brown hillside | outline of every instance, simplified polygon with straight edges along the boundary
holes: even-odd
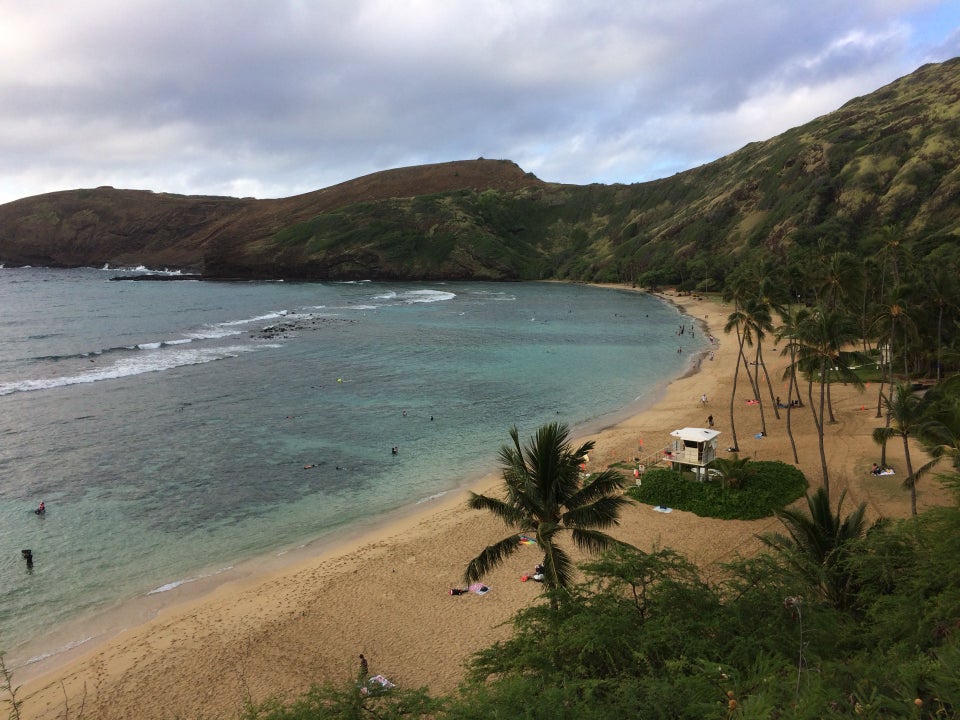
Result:
[[[11,265],[75,266],[80,265],[125,265],[172,266],[202,271],[204,257],[212,242],[222,251],[253,241],[267,239],[289,225],[347,205],[467,189],[512,191],[546,184],[507,160],[485,160],[481,158],[388,170],[368,175],[319,190],[287,198],[262,200],[176,195],[138,190],[119,190],[109,187],[58,192],[26,198],[0,206],[0,262]]]

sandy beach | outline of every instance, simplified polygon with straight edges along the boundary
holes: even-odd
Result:
[[[438,693],[455,689],[470,654],[509,634],[508,620],[520,608],[536,600],[541,585],[519,581],[540,559],[536,546],[524,547],[486,580],[490,593],[450,596],[449,589],[459,584],[465,566],[484,546],[505,536],[510,531],[489,515],[467,509],[464,492],[455,493],[325,547],[259,569],[170,607],[74,657],[62,657],[15,675],[23,718],[63,718],[68,714],[102,718],[236,717],[244,701],[299,693],[315,682],[347,680],[355,676],[360,652],[369,659],[370,673],[381,673],[402,687],[426,687]],[[687,426],[703,427],[712,413],[722,449],[733,443],[727,429],[737,344],[721,330],[730,309],[713,300],[667,295],[663,296],[699,322],[697,332],[715,333],[714,359],[702,358],[700,370],[670,383],[654,407],[582,439],[596,440],[589,471],[650,453],[667,445],[670,431]],[[876,425],[877,388],[833,387],[837,423],[826,428],[833,501],[846,489],[848,510],[865,501],[872,517],[900,518],[909,515],[909,493],[902,488],[903,464],[901,448],[891,445],[887,457],[896,474],[877,478],[867,471],[880,454],[870,435]],[[668,514],[640,504],[628,509],[612,534],[640,548],[672,547],[708,571],[717,563],[758,550],[757,534],[781,527],[775,518],[752,522],[710,520],[676,510]],[[742,374],[734,407],[741,453],[763,460],[793,460],[784,417],[777,421],[766,397],[767,437],[759,437],[759,414]],[[792,421],[801,467],[813,488],[821,482],[817,437],[808,407],[793,410]],[[785,362],[769,341],[764,350],[775,392],[787,396],[781,377]],[[947,496],[933,478],[919,484],[919,510],[947,502]],[[500,480],[494,472],[473,489],[495,494]],[[537,428],[519,428],[524,441]]]

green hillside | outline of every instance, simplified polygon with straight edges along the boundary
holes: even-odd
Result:
[[[47,194],[0,206],[0,263],[68,266],[98,264],[174,265],[216,277],[258,277],[412,279],[566,279],[720,286],[728,272],[754,255],[785,261],[799,249],[814,248],[871,253],[879,233],[895,233],[924,256],[943,244],[955,245],[958,236],[960,179],[960,58],[918,71],[805,125],[670,178],[640,184],[575,186],[543,182],[506,160],[461,161],[385,171],[316,192],[278,200],[191,197],[103,188]]]

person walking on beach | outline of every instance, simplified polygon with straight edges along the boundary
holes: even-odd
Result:
[[[711,429],[714,425],[714,420],[712,415],[713,414],[709,415],[707,419],[709,429],[710,427]]]
[[[363,654],[360,654],[359,657],[360,662],[359,673],[362,679],[366,679],[369,673],[368,661]]]

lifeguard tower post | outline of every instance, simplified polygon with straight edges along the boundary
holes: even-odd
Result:
[[[705,478],[707,466],[716,458],[717,438],[721,433],[715,430],[703,428],[687,427],[673,431],[669,434],[674,438],[670,452],[664,454],[664,458],[672,463],[673,469],[679,472],[683,470],[685,466],[689,466],[701,482]]]

